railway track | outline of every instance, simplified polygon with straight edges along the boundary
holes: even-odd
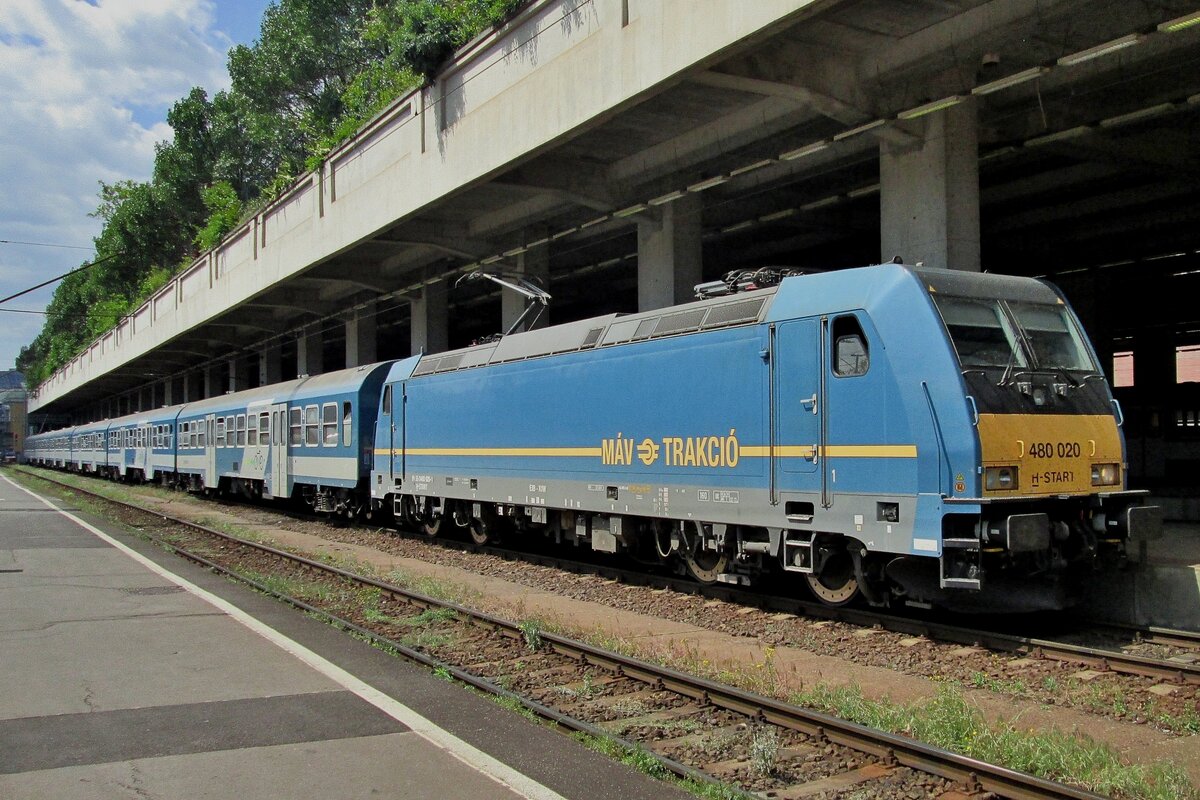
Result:
[[[561,555],[490,545],[480,546],[449,538],[435,538],[408,531],[396,531],[396,535],[456,549],[464,549],[579,574],[591,574],[620,583],[668,590],[777,612],[883,630],[908,636],[1071,664],[1094,671],[1142,677],[1183,686],[1200,686],[1200,645],[1200,633],[1162,628],[1081,621],[1080,625],[1118,643],[1109,647],[1082,645],[1054,639],[979,628],[858,607],[831,607],[818,602],[785,595],[763,593],[722,584],[701,584],[687,578],[641,571],[599,562],[565,558]],[[1121,646],[1142,643],[1155,644],[1181,652],[1164,659],[1123,652]],[[39,478],[106,500],[102,496],[37,473]],[[282,511],[295,519],[312,520],[311,516]]]
[[[279,599],[474,688],[498,696],[564,728],[614,743],[629,752],[650,752],[662,768],[688,781],[729,782],[745,777],[771,780],[770,798],[800,798],[883,782],[882,797],[901,791],[911,798],[914,786],[942,799],[975,797],[1093,799],[1101,797],[1081,789],[1001,767],[770,698],[523,625],[206,527],[38,475],[39,479],[157,521],[175,531],[180,529],[218,542],[224,564],[147,532],[153,540],[197,564],[237,579]],[[440,648],[464,655],[454,662],[403,642],[244,576],[227,562],[238,560],[234,553],[270,560],[280,568],[376,590],[390,602],[455,627],[456,648]]]

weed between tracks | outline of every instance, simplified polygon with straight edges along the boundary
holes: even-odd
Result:
[[[790,697],[792,702],[882,730],[898,733],[976,758],[1045,777],[1067,781],[1107,795],[1168,800],[1199,797],[1183,771],[1164,765],[1145,766],[1124,764],[1117,753],[1109,747],[1084,738],[1057,732],[1038,732],[1019,729],[1013,721],[1003,725],[990,724],[979,710],[964,697],[961,686],[944,685],[935,698],[909,705],[865,699],[859,687],[831,687],[818,685]]]

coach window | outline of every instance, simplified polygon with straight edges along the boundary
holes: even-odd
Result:
[[[338,408],[336,403],[327,403],[322,406],[322,441],[324,446],[336,446],[338,442]]]
[[[352,432],[352,404],[349,402],[343,402],[342,423],[342,446],[349,446],[351,442]]]
[[[833,373],[840,377],[851,377],[865,375],[869,367],[869,356],[866,338],[857,319],[852,316],[843,316],[835,319],[832,326],[833,356]]]
[[[226,443],[226,424],[224,418],[218,418],[216,422],[216,437],[215,446],[219,448],[224,447]]]
[[[291,446],[299,446],[303,443],[302,424],[302,409],[298,408],[291,408],[289,411],[289,441]]]
[[[270,445],[270,422],[269,413],[264,412],[259,414],[258,425],[259,436],[258,437],[260,445]]]
[[[204,449],[207,445],[207,432],[211,430],[212,424],[213,424],[211,419],[207,421],[200,421],[198,424],[199,428],[198,435],[198,446]]]
[[[312,447],[318,446],[320,438],[319,415],[319,407],[316,405],[310,405],[305,407],[305,445]]]
[[[236,447],[236,418],[234,415],[230,415],[225,417],[226,429],[226,447]]]
[[[246,417],[242,414],[236,415],[236,446],[243,447],[246,445]]]

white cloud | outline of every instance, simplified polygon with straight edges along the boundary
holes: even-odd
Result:
[[[225,54],[231,42],[215,29],[216,9],[213,0],[0,0],[0,239],[88,245],[100,226],[86,215],[97,206],[98,181],[147,180],[152,170],[155,143],[170,138],[164,110],[198,84],[212,92],[226,87]],[[49,249],[2,244],[0,248],[0,297],[29,286],[31,275],[46,279],[78,265],[89,256],[86,251]],[[31,340],[40,325],[26,323],[25,315],[0,314],[0,368],[11,365],[20,346]],[[50,298],[46,289],[25,302],[22,307],[39,307]]]

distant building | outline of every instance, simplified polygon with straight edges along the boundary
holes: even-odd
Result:
[[[27,395],[23,373],[15,370],[0,371],[0,458],[7,462],[19,459],[22,453],[27,429]]]

